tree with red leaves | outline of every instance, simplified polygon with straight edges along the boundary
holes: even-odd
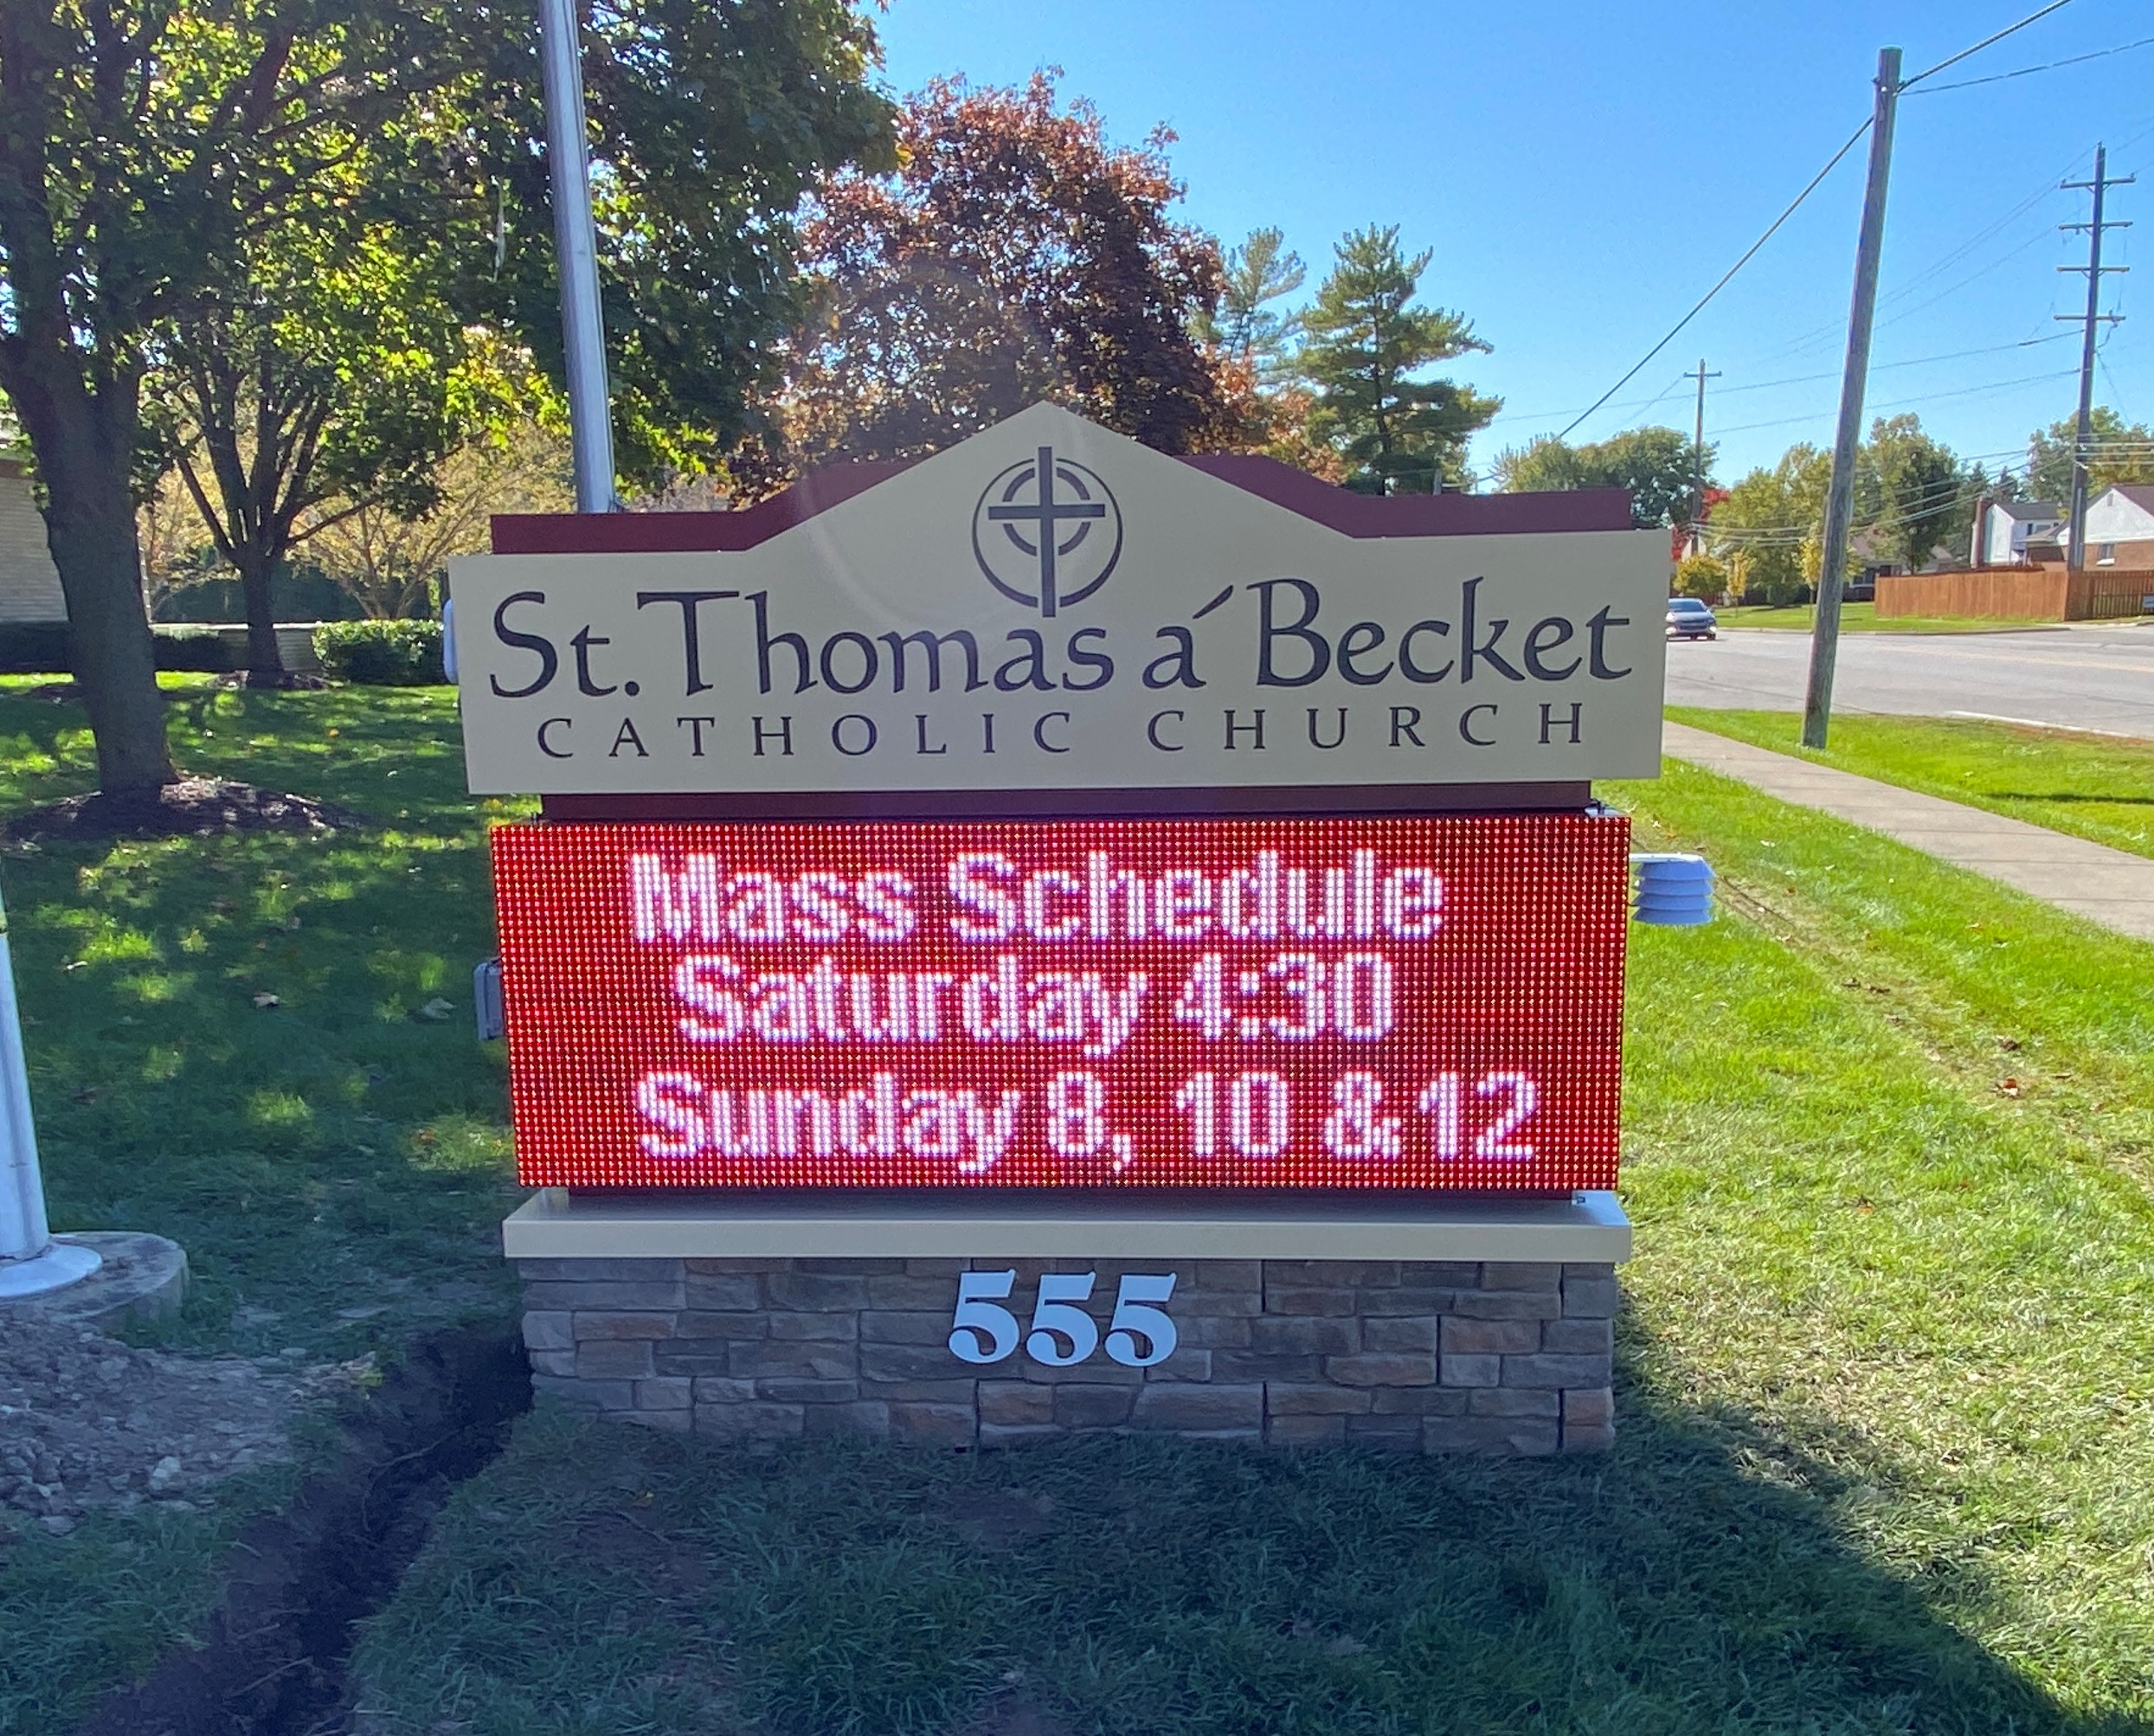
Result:
[[[900,167],[893,177],[844,172],[827,182],[804,229],[804,261],[818,284],[814,315],[797,338],[775,428],[784,469],[831,457],[903,459],[942,448],[1042,399],[1058,402],[1167,453],[1244,446],[1260,435],[1253,375],[1193,335],[1218,302],[1223,266],[1217,241],[1167,214],[1181,193],[1164,156],[1173,135],[1161,127],[1135,150],[1109,145],[1097,112],[1082,99],[1060,106],[1052,74],[1038,74],[1025,88],[973,88],[961,80],[937,80],[903,105],[897,123]]]

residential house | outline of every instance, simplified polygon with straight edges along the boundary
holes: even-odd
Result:
[[[60,580],[48,552],[44,520],[34,500],[24,461],[0,453],[0,622],[64,622],[67,612]]]
[[[2026,565],[2061,558],[2061,543],[2066,532],[2066,509],[2058,503],[2045,501],[2001,500],[1984,495],[1978,498],[1974,514],[1969,566],[1975,568]]]
[[[2126,484],[2112,485],[2087,505],[2086,524],[2086,566],[2090,569],[2112,569],[2126,571],[2154,571],[2154,485]]]

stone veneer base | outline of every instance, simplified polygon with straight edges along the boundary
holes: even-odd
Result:
[[[1039,1255],[1038,1234],[1012,1256],[906,1252],[932,1236],[917,1213],[883,1221],[884,1254],[770,1252],[537,1254],[512,1218],[505,1242],[524,1279],[524,1331],[539,1392],[627,1421],[742,1442],[851,1431],[950,1447],[1001,1445],[1088,1432],[1132,1431],[1297,1447],[1358,1443],[1403,1450],[1541,1454],[1606,1449],[1614,1438],[1611,1379],[1616,1259],[1628,1255],[1628,1225],[1609,1199],[1586,1196],[1586,1223],[1571,1201],[1508,1208],[1497,1219],[1563,1221],[1540,1251],[1611,1255],[1581,1259],[1182,1257],[1122,1246],[1080,1222],[1058,1240],[1097,1249],[1102,1257]],[[1052,1367],[1019,1350],[984,1367],[962,1361],[948,1347],[961,1270],[1016,1270],[1008,1308],[1026,1322],[1043,1272],[1096,1272],[1089,1310],[1104,1334],[1122,1275],[1177,1273],[1169,1313],[1180,1335],[1173,1354],[1149,1369],[1122,1366],[1100,1351],[1075,1366]],[[1248,1242],[1298,1239],[1292,1219],[1257,1213]],[[1418,1242],[1459,1254],[1458,1223],[1423,1221]],[[556,1251],[576,1204],[556,1198],[547,1207]],[[593,1204],[608,1251],[622,1247],[618,1213]],[[707,1199],[692,1208],[701,1224],[715,1221]],[[1463,1228],[1494,1227],[1469,1207]]]

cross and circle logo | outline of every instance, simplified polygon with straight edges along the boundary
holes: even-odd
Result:
[[[1033,457],[1006,466],[989,483],[974,507],[972,546],[981,570],[1000,594],[1049,618],[1095,594],[1112,573],[1122,552],[1122,524],[1118,502],[1096,473],[1041,445]]]

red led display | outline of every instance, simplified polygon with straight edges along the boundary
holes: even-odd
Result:
[[[524,1183],[588,1187],[1046,1186],[1563,1191],[1613,1186],[1617,1173],[1628,826],[1620,815],[1544,814],[1383,819],[504,826],[493,833],[517,1153]]]

